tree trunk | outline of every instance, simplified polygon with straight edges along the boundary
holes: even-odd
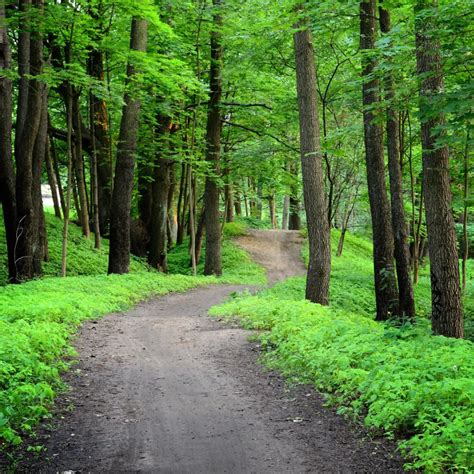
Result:
[[[112,156],[107,103],[102,99],[92,94],[90,107],[93,120],[93,131],[96,144],[97,177],[98,185],[97,191],[98,193],[100,232],[103,236],[108,234],[110,217],[110,210],[112,195],[112,185],[113,177]],[[103,52],[94,48],[89,54],[88,63],[89,74],[100,82],[104,82],[104,77]]]
[[[462,260],[462,287],[463,293],[466,289],[467,277],[467,262],[469,255],[468,223],[468,207],[469,185],[469,152],[470,130],[468,127],[466,133],[466,142],[463,159],[464,192],[463,196],[464,200],[463,219],[463,237]]]
[[[287,195],[284,196],[282,215],[282,230],[288,230],[289,212],[290,201],[290,197]]]
[[[276,205],[275,198],[274,194],[268,197],[269,208],[270,218],[273,230],[278,228],[278,220],[276,210]]]
[[[55,145],[54,140],[50,134],[49,136],[49,140],[52,163],[56,180],[58,186],[57,188],[63,216],[65,215],[66,205],[66,199],[64,195],[61,179],[61,176],[58,163]]]
[[[45,87],[43,94],[41,118],[35,143],[33,153],[33,160],[32,173],[33,181],[32,192],[33,204],[35,207],[34,211],[37,217],[36,219],[37,227],[36,231],[37,233],[36,243],[33,254],[33,263],[35,276],[42,274],[42,262],[47,259],[47,238],[41,188],[42,174],[43,165],[45,157],[48,133],[48,93]]]
[[[437,6],[437,2],[432,0],[418,0],[415,6],[415,22],[417,71],[421,79],[420,98],[421,133],[425,202],[431,278],[432,308],[432,329],[434,333],[450,337],[462,338],[464,333],[459,274],[459,266],[454,223],[451,206],[451,197],[449,167],[449,151],[447,145],[440,145],[436,142],[442,137],[444,132],[440,131],[446,122],[441,113],[433,113],[437,106],[436,97],[443,91],[444,85],[439,43],[432,37],[436,35],[436,25],[432,18],[420,13]]]
[[[386,320],[398,313],[398,295],[394,267],[394,249],[390,210],[385,183],[383,133],[382,127],[377,123],[374,109],[380,101],[379,94],[379,80],[372,75],[376,65],[376,61],[372,55],[375,48],[376,34],[376,15],[375,0],[361,0],[360,5],[360,45],[362,50],[366,52],[363,56],[362,62],[364,83],[362,87],[364,112],[363,113],[368,190],[372,221],[374,254],[374,270],[376,305],[376,320]]]
[[[319,124],[316,89],[316,71],[314,59],[313,38],[307,20],[300,20],[297,26],[298,30],[294,35],[294,43],[296,66],[297,91],[299,110],[301,158],[304,198],[307,222],[309,246],[309,262],[306,287],[306,299],[324,305],[329,305],[329,289],[331,262],[331,252],[330,231],[327,216],[327,206],[324,188]]]
[[[100,214],[99,189],[98,168],[98,153],[96,137],[95,138],[96,130],[95,117],[93,107],[94,98],[91,93],[89,96],[89,103],[90,125],[92,148],[92,152],[90,156],[90,177],[91,199],[91,206],[93,218],[93,222],[95,241],[95,248],[98,249],[101,247],[101,237]]]
[[[176,240],[177,245],[181,245],[183,243],[184,235],[184,229],[182,223],[182,214],[185,214],[185,209],[182,209],[183,197],[186,192],[187,178],[188,166],[183,162],[181,168],[180,185],[178,198],[177,205],[177,242]]]
[[[77,187],[80,207],[80,214],[79,218],[81,225],[83,235],[88,239],[90,235],[89,216],[87,194],[85,179],[82,142],[82,131],[81,126],[82,122],[79,101],[80,93],[73,88],[73,124],[74,136],[73,161]]]
[[[6,235],[8,262],[8,275],[10,283],[16,281],[15,249],[16,235],[16,209],[15,186],[15,173],[12,158],[12,81],[3,72],[9,73],[11,69],[11,53],[6,23],[5,6],[5,2],[0,2],[0,200],[2,204],[3,212],[3,217]]]
[[[394,81],[390,70],[385,77],[384,84],[385,100],[388,104],[387,109],[387,140],[391,203],[391,212],[394,241],[394,252],[399,292],[399,317],[412,319],[415,315],[415,305],[413,287],[410,272],[410,257],[408,243],[408,232],[405,218],[402,175],[400,164],[399,121],[398,114],[393,105],[394,97]],[[389,35],[391,28],[390,13],[380,5],[379,10],[381,32]]]
[[[289,200],[289,204],[290,208],[289,213],[289,230],[300,230],[301,228],[300,206],[300,202],[298,198],[292,195]]]
[[[213,28],[211,35],[210,95],[207,122],[207,140],[206,159],[209,164],[209,173],[206,179],[204,200],[206,236],[206,253],[204,274],[221,276],[222,272],[221,253],[221,230],[219,222],[219,189],[217,181],[219,174],[222,123],[221,122],[220,105],[222,93],[222,67],[223,61],[222,30],[223,22],[221,12],[222,0],[213,0],[215,11],[213,17]]]
[[[46,142],[45,158],[47,174],[48,178],[48,182],[50,186],[53,201],[55,216],[60,219],[62,217],[60,200],[58,192],[58,185],[55,172],[52,158],[50,138],[48,134]]]
[[[242,208],[240,194],[239,192],[235,192],[234,195],[234,206],[235,214],[239,217],[243,216],[242,215]]]
[[[148,262],[153,267],[163,272],[168,272],[167,261],[167,228],[168,194],[170,186],[170,164],[169,160],[159,158],[154,169],[154,180],[152,186],[152,196],[153,196],[150,226],[150,238]]]
[[[43,97],[45,85],[35,78],[42,73],[43,55],[43,43],[41,33],[32,31],[29,46],[29,71],[30,77],[27,81],[28,91],[27,96],[27,118],[21,128],[21,132],[16,144],[16,160],[17,170],[16,191],[17,213],[17,237],[15,258],[17,267],[17,277],[20,281],[29,280],[36,275],[34,263],[34,249],[38,242],[38,215],[35,211],[35,206],[33,192],[33,157],[34,147],[41,121]],[[43,0],[33,0],[32,8],[40,17],[43,12]],[[18,114],[22,113],[22,109],[18,109]]]
[[[128,273],[130,257],[130,218],[134,171],[140,108],[140,101],[132,96],[129,90],[133,82],[136,73],[133,65],[129,64],[127,70],[127,90],[125,94],[117,152],[115,175],[112,198],[110,233],[109,273]],[[133,18],[132,22],[131,33],[130,50],[145,52],[147,45],[147,21],[139,18]]]
[[[67,134],[67,158],[68,162],[67,167],[67,178],[64,213],[62,247],[61,268],[61,276],[65,277],[67,273],[67,262],[68,240],[69,217],[71,204],[72,184],[72,104],[72,88],[69,82],[66,86],[67,93],[66,96],[66,112]]]

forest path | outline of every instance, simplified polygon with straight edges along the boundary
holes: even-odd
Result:
[[[267,274],[270,285],[279,281],[294,276],[303,275],[307,272],[301,257],[301,251],[304,240],[299,231],[265,230],[249,230],[248,235],[239,237],[233,240],[249,253],[255,261],[267,269]]]
[[[268,371],[257,363],[260,348],[256,342],[248,342],[249,332],[209,318],[206,311],[242,287],[221,285],[198,289],[181,294],[173,294],[143,303],[123,314],[111,314],[98,321],[84,323],[75,344],[79,354],[78,363],[65,377],[72,390],[59,398],[54,427],[44,427],[36,443],[47,446],[47,451],[39,460],[30,459],[19,465],[18,472],[171,473],[355,473],[379,473],[402,472],[402,462],[392,455],[393,447],[384,441],[371,441],[363,430],[352,426],[325,407],[323,398],[309,386],[288,388],[276,373]],[[278,235],[257,233],[253,240],[246,239],[262,261],[271,257],[265,247],[274,247],[273,255],[279,254],[286,263],[299,253],[300,243],[292,244],[293,234]],[[266,262],[272,279],[287,273],[274,258]]]

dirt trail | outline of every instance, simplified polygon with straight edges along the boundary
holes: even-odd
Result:
[[[301,257],[301,249],[304,241],[299,231],[263,230],[250,230],[248,235],[239,237],[235,241],[236,243],[250,253],[253,259],[267,269],[269,283],[271,284],[289,277],[304,274],[306,270]]]
[[[324,408],[322,397],[309,387],[287,388],[278,374],[267,371],[256,363],[259,352],[258,344],[248,342],[248,332],[213,320],[207,316],[208,308],[224,300],[231,293],[243,287],[214,286],[149,301],[124,314],[115,314],[84,324],[75,345],[79,353],[79,362],[66,377],[72,391],[60,397],[54,427],[43,427],[38,441],[48,448],[40,460],[29,459],[19,466],[18,472],[171,473],[353,473],[358,472],[377,473],[402,472],[402,461],[392,454],[393,447],[382,441],[370,441],[363,431],[351,426],[332,411]],[[257,233],[240,243],[254,252],[268,267],[272,280],[287,273],[283,266],[300,254],[294,234]],[[296,265],[288,274],[299,273],[301,268]]]

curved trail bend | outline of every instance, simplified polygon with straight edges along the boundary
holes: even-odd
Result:
[[[230,293],[243,287],[214,286],[164,297],[143,303],[127,313],[109,315],[100,320],[84,323],[75,344],[79,354],[78,364],[65,376],[72,390],[59,398],[54,428],[42,428],[37,444],[42,443],[48,448],[41,460],[29,460],[19,466],[18,472],[171,473],[205,474],[210,473],[377,473],[402,472],[402,462],[391,454],[392,447],[384,441],[369,441],[365,433],[353,427],[324,407],[322,397],[309,387],[287,388],[277,374],[267,371],[257,364],[258,344],[248,342],[248,332],[213,320],[207,316],[208,308],[226,299]],[[271,281],[301,272],[302,266],[298,261],[301,242],[295,233],[257,232],[238,241],[268,267]]]

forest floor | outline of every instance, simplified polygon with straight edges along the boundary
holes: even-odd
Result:
[[[248,340],[252,332],[207,317],[207,310],[243,287],[224,285],[197,289],[179,294],[172,294],[140,304],[126,313],[109,315],[99,320],[84,323],[75,342],[79,361],[64,377],[71,390],[59,397],[52,424],[41,428],[35,443],[47,449],[37,458],[30,454],[17,466],[17,472],[54,472],[247,473],[298,473],[302,472],[373,473],[403,472],[402,461],[395,453],[395,446],[383,439],[372,439],[364,429],[347,421],[325,406],[323,396],[307,386],[288,387],[280,376],[258,364],[259,344]],[[300,256],[302,240],[296,232],[256,231],[236,241],[267,269],[270,283],[305,271]]]

